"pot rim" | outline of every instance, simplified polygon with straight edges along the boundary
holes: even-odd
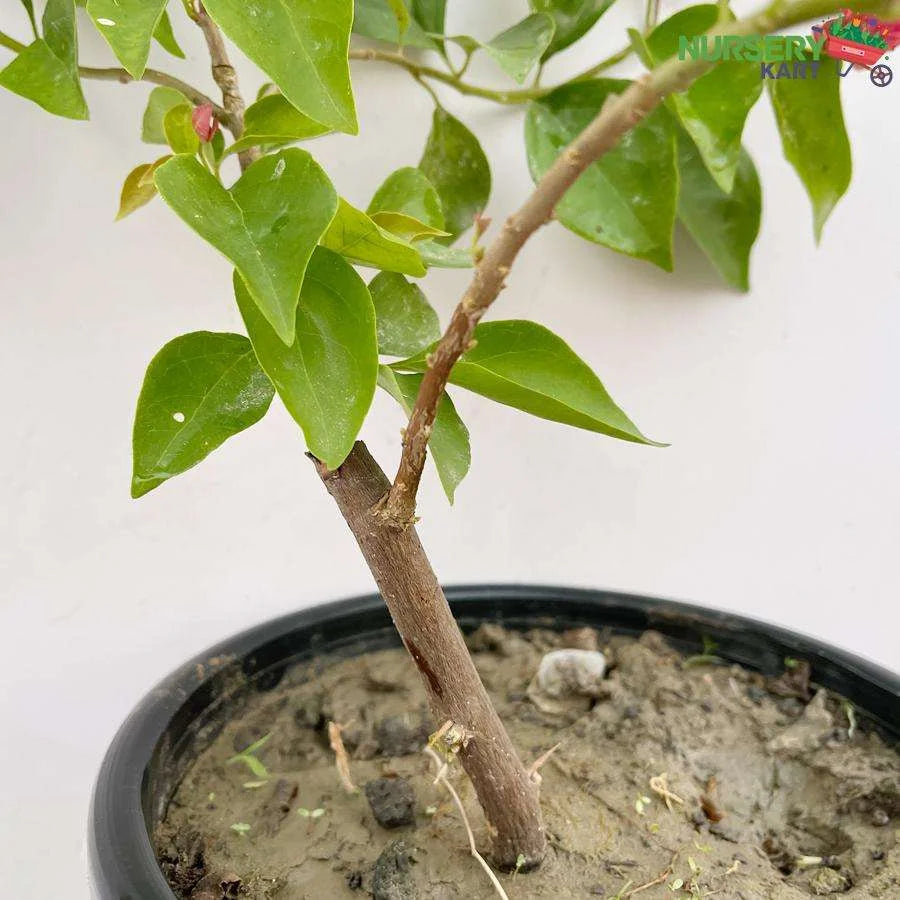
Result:
[[[380,595],[368,594],[318,605],[272,619],[224,640],[177,668],[145,696],[120,726],[104,757],[93,789],[88,826],[88,855],[94,896],[102,900],[175,900],[155,856],[149,832],[156,813],[160,815],[179,778],[163,779],[153,767],[161,761],[185,760],[193,748],[195,722],[204,716],[213,722],[217,706],[233,687],[237,664],[246,678],[261,679],[273,672],[276,684],[286,667],[303,658],[334,652],[366,652],[365,641],[376,641],[382,646],[401,645]],[[515,628],[543,626],[558,629],[580,625],[607,626],[627,634],[656,629],[682,649],[699,648],[701,636],[716,641],[716,655],[758,671],[778,672],[787,656],[809,660],[816,683],[841,693],[892,735],[900,738],[900,676],[849,652],[784,628],[740,615],[684,603],[622,592],[544,585],[510,584],[468,584],[449,586],[444,591],[463,630],[489,620]]]

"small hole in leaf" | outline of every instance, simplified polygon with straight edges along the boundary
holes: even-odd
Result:
[[[185,417],[184,413],[180,412],[175,412],[172,417],[176,422],[181,423],[185,422]]]

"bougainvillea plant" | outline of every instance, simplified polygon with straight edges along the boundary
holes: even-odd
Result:
[[[531,0],[531,13],[496,36],[446,34],[444,0],[185,0],[167,10],[167,0],[86,0],[86,16],[105,38],[122,67],[94,68],[79,60],[75,0],[48,0],[40,16],[32,0],[23,0],[22,36],[0,35],[12,58],[0,72],[0,85],[60,116],[88,118],[81,79],[152,83],[140,127],[148,145],[161,145],[123,181],[119,217],[130,215],[159,194],[175,215],[233,265],[234,294],[247,334],[198,332],[174,337],[150,362],[136,407],[132,493],[137,498],[193,467],[227,439],[263,418],[276,393],[301,428],[312,463],[352,530],[426,687],[433,714],[473,783],[490,827],[497,864],[523,870],[540,863],[545,846],[536,780],[529,777],[487,696],[414,529],[417,492],[428,450],[450,500],[470,465],[469,435],[446,391],[449,384],[552,421],[640,444],[652,444],[613,401],[599,379],[563,340],[534,321],[481,319],[508,281],[515,258],[533,231],[554,221],[587,240],[671,271],[675,222],[685,227],[729,286],[747,290],[749,257],[760,223],[761,190],[756,168],[740,142],[745,119],[764,91],[757,64],[677,60],[680,35],[764,35],[830,14],[830,0],[776,0],[753,16],[735,20],[726,4],[689,6],[658,25],[655,0],[624,50],[559,85],[539,81],[543,63],[586,35],[612,0]],[[358,130],[349,61],[379,61],[403,69],[431,92],[436,104],[426,146],[409,148],[410,165],[385,175],[365,210],[348,203],[317,159],[314,136]],[[767,83],[784,151],[811,197],[815,237],[849,184],[851,165],[835,68],[822,65],[816,78]],[[505,104],[522,104],[525,116],[525,149],[536,188],[504,222],[493,226],[482,216],[491,190],[491,167],[474,133],[440,105],[433,85]],[[390,480],[357,438],[377,387],[389,392],[408,416],[395,477]],[[220,99],[147,65],[152,41],[181,58],[176,31],[196,24],[203,31]],[[470,267],[472,280],[443,331],[426,297],[427,273],[433,267]],[[229,58],[227,36],[270,80],[248,106]],[[491,57],[510,86],[491,90],[467,79],[468,62],[477,53]],[[646,71],[634,80],[603,77],[603,71],[633,54]],[[868,11],[889,18],[893,4],[876,0]],[[504,304],[515,310],[514,280]],[[360,159],[377,166],[361,145]]]

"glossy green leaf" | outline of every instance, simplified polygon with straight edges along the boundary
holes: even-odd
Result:
[[[672,241],[678,189],[674,125],[665,110],[656,110],[623,137],[617,145],[586,170],[557,206],[556,213],[560,222],[580,236],[631,256],[648,260],[668,271],[672,270]],[[530,170],[535,182],[547,171],[561,152],[598,114],[608,96],[625,90],[630,82],[621,80],[599,79],[564,86],[531,105],[526,118],[526,146]]]
[[[188,98],[178,90],[164,86],[157,86],[150,93],[142,122],[142,140],[148,143],[167,144],[164,123],[166,115],[171,109],[183,104],[189,104]]]
[[[446,0],[412,0],[412,14],[415,21],[426,33],[435,34],[443,34],[445,30]]]
[[[768,85],[785,156],[800,177],[812,203],[815,241],[820,240],[823,227],[833,209],[849,187],[852,173],[851,149],[845,126],[840,97],[840,78],[832,60],[823,57],[816,78],[769,80]]]
[[[515,25],[499,34],[483,46],[485,50],[509,76],[519,83],[523,83],[526,77],[538,63],[549,46],[555,31],[554,19],[546,13],[536,13],[527,17]]]
[[[34,35],[37,39],[38,33],[34,9],[33,0],[20,0],[25,10],[27,15]]]
[[[426,269],[418,248],[386,231],[363,212],[357,209],[341,198],[337,212],[321,240],[321,245],[345,257],[352,262],[385,270],[416,276],[424,276]]]
[[[175,154],[196,154],[200,146],[200,140],[193,126],[192,119],[193,108],[190,104],[182,103],[171,108],[165,115],[163,122],[163,130],[168,144]]]
[[[555,25],[555,33],[551,42],[544,54],[545,59],[550,57],[569,46],[586,34],[615,0],[530,0],[530,6],[533,11],[547,13],[553,18]]]
[[[474,257],[471,247],[448,247],[434,240],[421,240],[416,243],[416,248],[426,266],[430,268],[474,268]]]
[[[469,433],[448,395],[445,391],[440,400],[428,444],[429,453],[435,465],[443,488],[450,503],[454,502],[455,491],[469,470],[471,459]],[[411,414],[422,380],[420,375],[395,373],[389,366],[379,366],[378,385],[390,394],[400,405],[407,417]]]
[[[287,409],[302,429],[310,452],[332,469],[337,468],[350,452],[371,403],[375,387],[378,365],[374,310],[366,285],[351,266],[338,255],[322,248],[317,248],[310,261],[298,303],[296,338],[290,346],[285,345],[269,326],[248,294],[242,279],[236,273],[234,283],[238,305],[260,363],[273,382]]]
[[[310,256],[334,216],[337,206],[337,196],[327,176],[306,151],[290,148],[262,158],[251,165],[229,191],[195,158],[187,155],[176,156],[160,167],[155,175],[156,185],[163,198],[186,223],[230,260],[237,268],[262,314],[286,345],[294,340],[297,299]]]
[[[300,112],[281,94],[273,94],[263,97],[248,107],[245,114],[244,131],[241,138],[227,148],[226,154],[239,152],[253,146],[266,145],[281,145],[311,138],[327,133],[329,129]]]
[[[350,81],[348,52],[353,13],[353,0],[205,0],[204,5],[209,14],[231,40],[276,83],[288,100],[301,112],[331,129],[355,134],[358,130]]]
[[[382,271],[368,285],[375,311],[379,353],[392,356],[411,356],[438,339],[441,333],[438,316],[419,287],[409,282],[403,275]]]
[[[152,163],[139,165],[126,177],[121,192],[119,209],[116,217],[117,221],[125,217],[150,202],[157,194],[154,175],[157,168],[172,157],[166,155]]]
[[[446,236],[440,198],[434,187],[420,170],[414,167],[404,167],[392,173],[378,189],[370,202],[367,213],[377,223],[391,232],[410,239],[426,236]]]
[[[226,440],[261,419],[269,406],[275,390],[259,365],[249,340],[239,334],[196,332],[178,337],[164,346],[149,364],[138,401],[133,433],[133,472],[131,494],[136,498],[148,493],[168,479],[194,466]]]
[[[136,79],[141,79],[146,66],[151,42],[166,6],[167,0],[87,0],[86,8],[97,29],[108,43],[116,56],[128,72]]]
[[[401,20],[397,14],[397,6],[402,5],[409,12],[408,0],[355,0],[355,12],[353,24],[353,33],[397,46],[407,46],[425,49],[436,49],[436,43],[426,35],[417,18],[412,20],[406,19],[406,27],[401,29]]]
[[[162,15],[153,33],[154,38],[168,53],[177,58],[184,59],[185,55],[175,36],[168,13],[164,10]]]
[[[741,154],[742,134],[748,113],[760,96],[762,85],[757,66],[741,61],[730,61],[719,64],[698,79],[685,91],[671,94],[665,101],[694,141],[706,166],[722,190],[730,193]],[[683,9],[655,28],[645,40],[642,55],[646,55],[648,65],[654,66],[677,53],[680,35],[692,36],[707,32],[718,20],[719,8],[714,4],[704,4]],[[632,33],[633,42],[639,38]]]
[[[475,346],[461,357],[451,371],[450,382],[496,401],[539,417],[633,442],[651,444],[613,401],[599,379],[563,340],[542,326],[530,321],[511,320],[482,323],[475,328]],[[409,359],[391,365],[397,371],[422,373],[427,367],[426,358],[432,347]]]
[[[75,10],[73,0],[48,0],[42,20],[43,38],[37,39],[17,55],[0,73],[0,86],[36,103],[49,112],[65,117],[80,120],[88,118],[88,110],[81,88],[78,72],[77,34],[75,23]]]
[[[753,161],[744,149],[741,153],[730,194],[724,192],[716,183],[707,170],[694,143],[683,132],[678,139],[680,183],[678,214],[681,221],[727,283],[743,292],[749,289],[749,257],[759,230],[761,213],[761,188]]]
[[[477,139],[466,126],[439,106],[433,113],[432,126],[419,167],[439,195],[444,216],[444,228],[451,234],[451,240],[470,227],[476,215],[484,210],[489,198],[491,186],[491,174],[488,161]]]

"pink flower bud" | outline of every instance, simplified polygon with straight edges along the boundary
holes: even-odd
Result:
[[[192,124],[196,133],[203,142],[209,142],[219,129],[219,123],[214,114],[212,104],[208,103],[194,108],[191,118]]]

